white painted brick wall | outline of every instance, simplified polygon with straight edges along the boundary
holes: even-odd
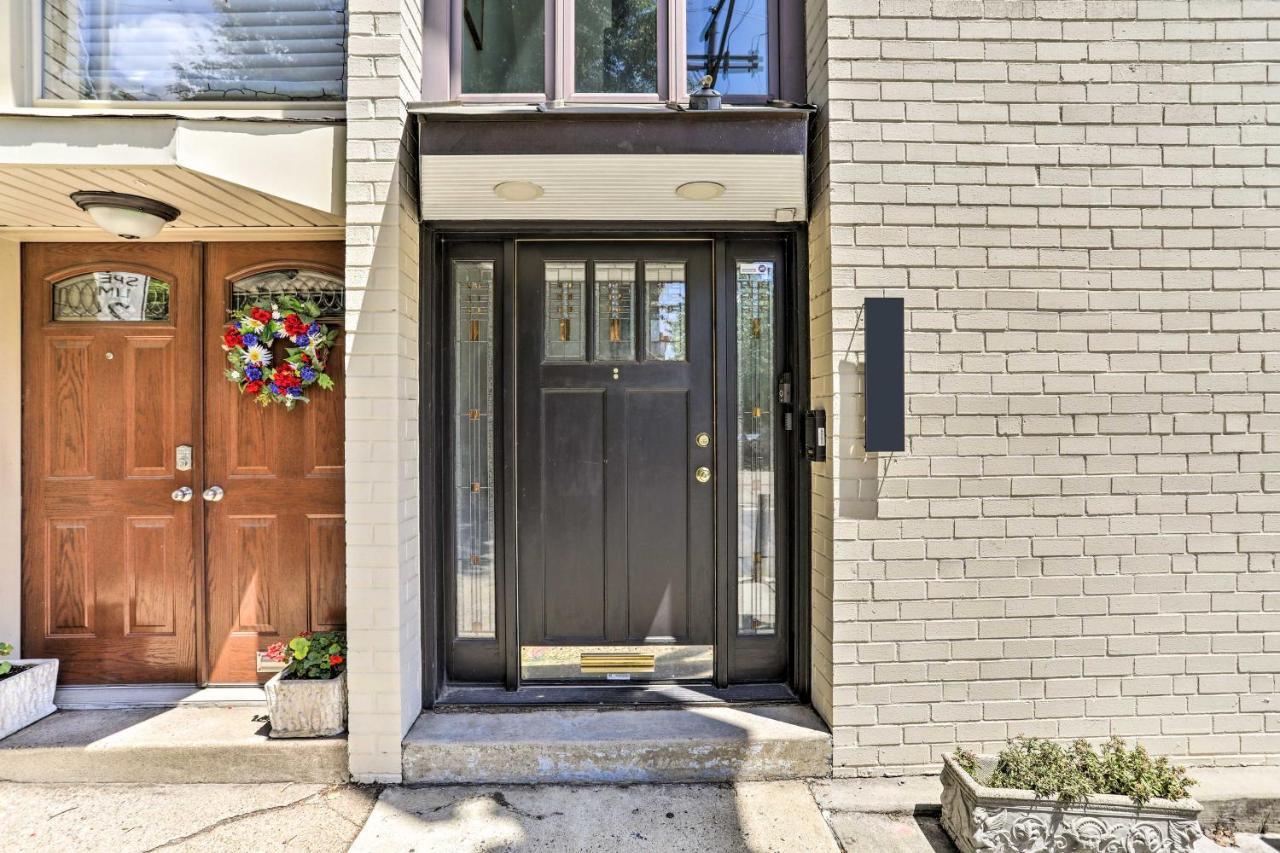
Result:
[[[413,0],[349,0],[347,202],[347,412],[346,416],[347,516],[347,571],[350,703],[349,750],[351,772],[358,781],[400,781],[400,741],[422,707],[421,613],[419,564],[418,401],[418,227],[416,181],[416,133],[405,105],[419,96],[421,5]]]
[[[820,107],[810,261],[814,399],[830,409],[835,459],[814,471],[815,703],[833,722],[838,775],[932,769],[957,744],[990,751],[1017,733],[1063,738],[1123,735],[1196,764],[1280,763],[1280,214],[1280,6],[1274,0],[830,0],[810,5],[811,96]],[[908,307],[908,450],[867,458],[861,448],[859,305],[873,295],[904,296]]]

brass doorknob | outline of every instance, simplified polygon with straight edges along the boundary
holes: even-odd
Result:
[[[711,477],[711,472],[709,468],[705,466],[700,466],[695,471],[695,479],[700,483],[706,483],[710,481]]]

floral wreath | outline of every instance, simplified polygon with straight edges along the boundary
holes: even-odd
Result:
[[[325,371],[326,356],[339,335],[318,322],[319,309],[314,302],[304,302],[292,296],[281,295],[255,302],[231,312],[231,320],[224,332],[222,345],[230,365],[226,372],[227,378],[238,385],[243,394],[252,395],[257,403],[265,407],[273,403],[282,403],[290,410],[298,401],[310,402],[302,390],[312,385],[328,390],[333,388],[333,380]],[[286,356],[273,367],[272,344],[278,339],[294,344],[286,347]]]

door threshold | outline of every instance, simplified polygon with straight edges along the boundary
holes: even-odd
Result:
[[[178,684],[150,684],[146,685],[85,685],[59,686],[55,692],[54,703],[61,710],[82,710],[183,707],[188,706],[253,707],[265,706],[265,693],[261,687],[253,685],[202,687]]]
[[[734,705],[799,703],[799,699],[786,684],[761,684],[737,685],[721,688],[706,684],[647,684],[625,685],[548,684],[544,685],[525,685],[514,691],[495,685],[447,685],[435,702],[434,709],[440,711],[485,707],[605,706],[609,707],[636,706]]]

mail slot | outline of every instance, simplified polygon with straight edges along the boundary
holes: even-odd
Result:
[[[580,668],[583,673],[652,673],[655,668],[655,658],[654,654],[625,653],[585,652],[580,655]]]

